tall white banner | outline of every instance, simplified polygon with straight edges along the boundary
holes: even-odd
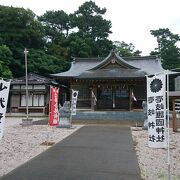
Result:
[[[76,115],[76,107],[77,103],[78,91],[72,90],[72,94],[71,105],[71,115]]]
[[[147,106],[148,126],[148,143],[149,147],[156,148],[165,148],[167,147],[166,130],[166,76],[165,74],[161,74],[161,75],[154,76],[150,78],[151,77],[147,77]]]
[[[2,139],[4,130],[5,118],[7,104],[8,100],[9,90],[10,84],[10,80],[9,82],[3,81],[5,80],[0,80],[0,140]]]

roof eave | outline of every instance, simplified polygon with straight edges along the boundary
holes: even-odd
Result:
[[[135,79],[144,79],[147,77],[143,76],[139,76],[137,77],[93,77],[95,78],[89,77],[76,77],[76,79],[79,79],[86,80],[84,79],[89,80],[120,80]]]

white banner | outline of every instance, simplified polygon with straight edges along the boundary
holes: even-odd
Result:
[[[9,82],[3,81],[5,80],[0,80],[0,140],[2,139],[4,130],[5,120],[6,109],[8,100],[9,90],[10,84],[10,80]]]
[[[71,115],[76,115],[76,107],[77,103],[78,91],[72,90],[72,94],[71,105]]]
[[[147,79],[147,106],[148,126],[148,143],[149,147],[156,148],[165,148],[167,147],[166,130],[166,76],[165,74],[161,74],[161,75],[154,76],[150,78],[148,76]]]

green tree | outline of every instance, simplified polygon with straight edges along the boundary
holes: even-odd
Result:
[[[88,45],[87,41],[85,41],[87,40],[80,37],[76,34],[71,34],[68,39],[69,43],[69,47],[71,56],[76,57],[90,57],[92,54],[91,49],[92,47]]]
[[[14,77],[18,77],[24,75],[24,56],[23,52],[25,47],[29,49],[29,48],[44,49],[44,29],[40,22],[37,20],[36,16],[32,11],[28,9],[26,10],[22,8],[17,8],[4,6],[0,6],[0,45],[4,44],[5,45],[9,47],[12,52],[13,59],[12,60],[10,64],[8,65],[12,72]]]
[[[46,50],[46,54],[48,54],[57,57],[55,58],[70,60],[70,56],[69,44],[67,38],[69,36],[70,24],[69,26],[70,22],[69,15],[65,13],[65,12],[61,10],[62,11],[48,11],[43,15],[37,18],[41,21],[41,22],[43,25],[45,30]]]
[[[26,47],[29,48],[42,48],[44,44],[44,40],[43,39],[44,35],[43,31],[43,27],[40,22],[36,20],[36,17],[34,13],[30,10],[26,10],[22,8],[17,8],[4,6],[0,6],[0,44],[4,44],[7,45],[12,51],[17,48],[15,47],[22,48]]]
[[[29,49],[28,58],[28,71],[31,72],[32,72],[46,76],[49,76],[49,74],[58,73],[64,71],[62,70],[67,70],[69,67],[69,63],[63,59],[60,59],[54,56],[46,54],[45,52],[41,50]]]
[[[113,45],[114,45],[114,47],[115,51],[119,53],[120,56],[124,57],[139,56],[140,56],[140,55],[142,52],[138,50],[135,50],[135,47],[132,43],[128,44],[123,41],[115,41]]]
[[[96,5],[93,1],[88,1],[81,5],[78,9],[73,15],[72,13],[72,27],[77,28],[78,28],[78,34],[83,37],[89,37],[95,40],[107,38],[111,32],[110,30],[111,26],[111,22],[107,20],[102,17],[106,12],[106,8],[102,8],[102,9]]]
[[[70,15],[71,17],[71,26],[77,30],[76,36],[77,38],[78,39],[73,42],[74,46],[72,47],[76,47],[76,43],[83,42],[83,49],[79,55],[81,55],[81,57],[89,57],[102,56],[106,56],[110,51],[113,48],[112,41],[108,40],[108,37],[111,32],[111,22],[103,18],[103,16],[106,12],[106,8],[101,8],[96,5],[93,1],[88,1],[83,4],[79,7],[77,11]],[[73,50],[73,52],[77,52],[75,51]],[[80,49],[80,47],[78,44],[77,47],[78,45]]]
[[[39,19],[42,23],[45,29],[46,35],[46,52],[56,56],[56,57],[68,59],[72,56],[80,57],[84,57],[105,56],[113,48],[112,41],[108,40],[107,38],[109,34],[111,26],[111,22],[106,20],[101,17],[105,14],[106,10],[105,8],[99,8],[94,2],[90,1],[86,2],[81,6],[74,13],[69,15],[62,11],[47,11],[44,15],[39,17]],[[58,51],[59,48],[59,53]]]
[[[166,69],[169,69],[180,68],[180,48],[178,48],[177,44],[180,40],[180,36],[178,34],[174,34],[167,28],[161,28],[157,30],[152,30],[150,31],[153,36],[157,38],[158,46],[158,48],[155,48],[155,51],[152,51],[151,54],[159,54],[159,55],[161,58],[163,67]]]
[[[66,38],[68,36],[70,28],[70,20],[69,15],[62,10],[59,11],[46,11],[46,13],[41,16],[40,16],[37,18],[41,21],[45,28],[46,33],[46,37],[49,42],[49,40],[53,41],[56,41],[56,39],[59,35],[60,34],[64,34]]]
[[[4,78],[8,78],[11,79],[12,77],[12,73],[9,67],[9,65],[12,61],[13,60],[12,53],[8,47],[4,45],[1,45],[0,48],[0,77]]]
[[[11,52],[9,57],[13,56],[9,61],[5,62],[6,58],[0,59],[1,66],[0,68],[5,70],[1,72],[6,72],[5,76],[12,76],[16,77],[23,76],[25,71],[24,68],[24,50],[25,46],[29,50],[28,59],[28,71],[46,75],[67,70],[70,64],[70,56],[81,57],[95,57],[99,56],[104,57],[113,49],[113,42],[108,39],[109,33],[110,35],[111,22],[102,17],[106,13],[106,9],[98,7],[93,1],[88,1],[83,4],[72,14],[68,14],[61,10],[57,11],[47,11],[43,16],[37,17],[32,11],[28,9],[0,6],[0,46],[3,45],[7,46]],[[6,66],[11,71],[6,70]],[[139,52],[132,51],[134,54]]]

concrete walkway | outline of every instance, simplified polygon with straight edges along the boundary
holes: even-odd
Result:
[[[57,144],[53,147],[6,175],[1,178],[1,180],[140,180],[140,174],[139,170],[138,163],[133,147],[133,143],[130,130],[128,127],[112,126],[102,126],[86,126],[82,128],[67,138]]]

